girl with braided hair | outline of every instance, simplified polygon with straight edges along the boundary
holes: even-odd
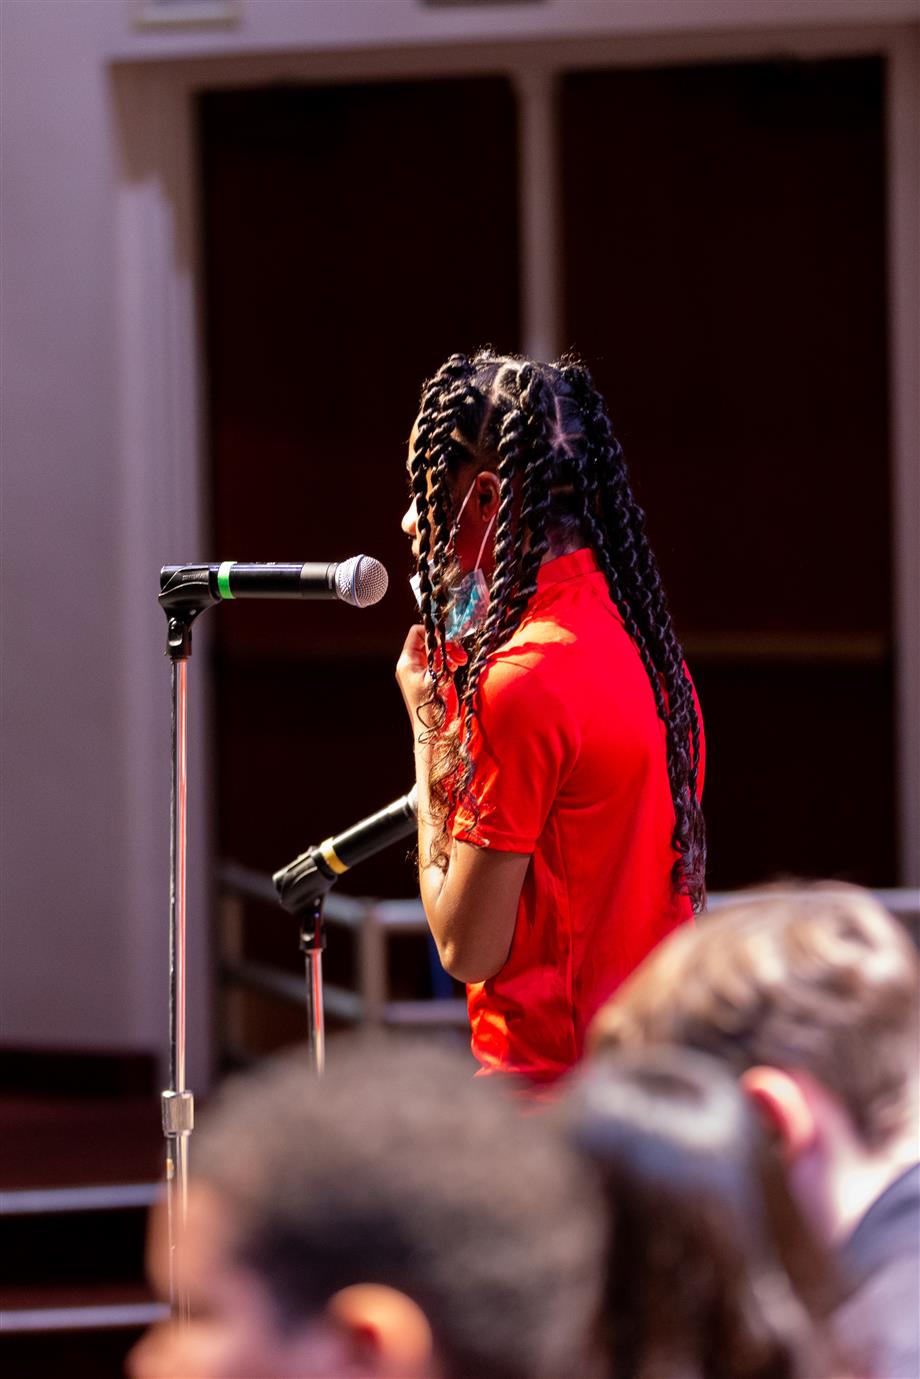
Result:
[[[409,449],[410,505],[401,525],[412,542],[421,622],[410,630],[396,672],[413,727],[419,806],[419,875],[422,900],[444,967],[468,985],[473,1050],[485,1073],[515,1073],[535,1084],[552,1082],[580,1058],[590,1017],[657,942],[704,904],[705,835],[700,805],[704,750],[699,711],[620,449],[588,370],[570,358],[553,365],[482,351],[470,359],[454,354],[425,386]]]

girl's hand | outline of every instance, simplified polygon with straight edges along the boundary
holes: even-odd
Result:
[[[410,628],[396,667],[396,677],[414,729],[418,723],[417,710],[430,698],[433,687],[432,678],[428,670],[424,627],[419,623]],[[448,648],[448,668],[451,673],[468,659],[466,653],[459,644],[451,643]],[[453,684],[441,685],[441,693],[448,701],[448,709],[454,697]]]
[[[430,697],[432,682],[428,669],[424,627],[420,624],[415,624],[410,628],[396,666],[396,677],[413,726],[417,721],[417,709]]]

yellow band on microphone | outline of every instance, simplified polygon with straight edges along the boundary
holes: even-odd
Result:
[[[331,837],[319,845],[318,851],[329,868],[335,873],[340,875],[344,873],[350,868],[340,860],[333,846],[333,840]]]

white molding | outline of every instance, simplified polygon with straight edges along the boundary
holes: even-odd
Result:
[[[888,55],[916,40],[920,25],[863,24],[837,28],[819,27],[732,29],[692,32],[625,32],[574,37],[514,39],[502,38],[479,42],[352,47],[347,49],[301,48],[268,52],[256,49],[240,52],[215,49],[207,55],[187,51],[181,61],[151,54],[149,62],[134,54],[113,61],[113,70],[126,71],[153,67],[170,74],[177,90],[193,91],[288,81],[326,83],[425,79],[433,76],[499,74],[522,78],[536,70],[550,75],[574,69],[674,65],[781,58],[817,59],[853,55]]]
[[[127,782],[133,851],[128,903],[137,923],[137,990],[147,992],[152,1009],[137,1012],[138,1023],[163,1029],[161,1056],[166,1057],[170,676],[164,652],[166,621],[156,602],[160,565],[204,558],[203,457],[200,422],[204,388],[200,358],[195,233],[194,133],[188,92],[164,68],[144,68],[116,76],[113,89],[121,161],[116,201],[116,263],[123,555],[122,631]],[[207,627],[198,624],[189,675],[189,815],[188,932],[189,1086],[206,1087],[211,1069],[210,818],[206,804],[210,755],[205,708],[208,698]],[[151,987],[149,971],[162,970],[162,985]],[[162,822],[151,832],[150,817]]]
[[[561,260],[559,240],[560,225],[556,84],[554,72],[535,67],[515,73],[514,85],[518,109],[518,196],[522,338],[524,352],[534,359],[552,360],[561,352],[560,337]]]
[[[456,4],[429,6],[414,0],[244,0],[238,25],[219,33],[141,29],[131,24],[129,0],[81,0],[81,5],[106,5],[110,13],[106,51],[109,60],[176,59],[199,55],[323,51],[338,60],[362,49],[380,54],[391,49],[458,49],[512,43],[543,44],[547,49],[576,39],[586,45],[617,39],[647,38],[652,42],[686,34],[704,39],[727,33],[778,36],[782,42],[806,29],[835,33],[842,28],[906,24],[920,20],[920,0],[542,0],[536,4]]]

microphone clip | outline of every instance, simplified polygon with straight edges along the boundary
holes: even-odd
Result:
[[[286,866],[274,873],[272,877],[281,905],[297,919],[301,919],[306,911],[323,898],[337,880],[337,875],[324,861],[319,848],[312,846]]]
[[[208,565],[182,566],[169,571],[167,566],[161,573],[161,589],[158,600],[167,618],[167,633],[166,654],[173,661],[188,659],[192,651],[191,625],[203,611],[221,601],[212,592]]]
[[[326,870],[316,848],[310,848],[287,866],[274,873],[272,878],[281,904],[300,924],[300,948],[303,953],[319,953],[325,948],[325,934],[322,909],[324,897],[337,879],[335,874]]]

